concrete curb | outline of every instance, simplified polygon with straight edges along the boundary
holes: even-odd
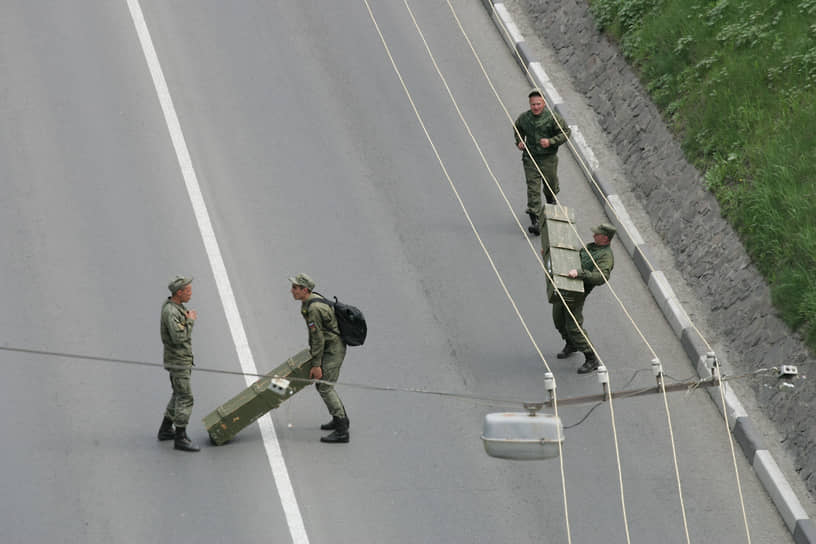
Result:
[[[712,375],[716,357],[708,349],[674,293],[663,272],[651,269],[649,255],[650,251],[632,222],[621,201],[604,177],[592,150],[586,143],[577,126],[570,124],[570,114],[557,90],[553,86],[541,63],[536,61],[508,11],[501,0],[482,0],[502,36],[522,68],[526,67],[532,75],[532,83],[542,90],[548,103],[570,126],[576,155],[587,164],[594,190],[610,219],[618,229],[619,238],[630,255],[642,277],[700,377],[707,378]],[[773,458],[732,389],[725,383],[725,401],[720,397],[720,388],[706,388],[721,413],[725,410],[729,426],[734,436],[789,529],[796,544],[816,544],[816,525],[809,517]]]

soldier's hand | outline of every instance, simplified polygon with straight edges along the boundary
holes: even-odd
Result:
[[[541,147],[546,148],[550,147],[550,143],[549,139],[545,138],[540,139],[540,143]]]
[[[577,278],[578,274],[577,270],[575,269],[573,269],[568,272],[568,276],[571,278]]]
[[[323,375],[321,367],[312,367],[310,370],[310,379],[314,379],[318,380],[322,379]]]
[[[526,147],[523,141],[519,141],[517,144],[517,146],[520,150],[524,150]]]
[[[197,318],[197,312],[194,310],[188,310],[186,313],[186,317],[191,320],[196,320]]]

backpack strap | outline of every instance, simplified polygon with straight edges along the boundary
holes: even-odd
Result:
[[[325,304],[332,308],[333,311],[336,301],[336,296],[334,302],[330,301],[321,294],[316,292],[312,293],[318,295],[322,298],[314,298],[310,300],[306,301],[306,308],[310,307],[312,303],[317,302]],[[341,332],[330,329],[322,329],[326,332],[329,332],[334,334],[342,339]]]

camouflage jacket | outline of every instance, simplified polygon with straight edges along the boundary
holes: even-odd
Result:
[[[570,133],[570,129],[562,118],[556,114],[554,115],[548,110],[543,111],[540,115],[536,116],[529,110],[521,114],[517,119],[515,123],[516,132],[514,131],[516,146],[519,142],[521,137],[534,158],[540,158],[556,154],[559,146],[565,143]],[[545,137],[551,141],[549,147],[545,148],[540,145],[540,140]],[[530,158],[525,150],[523,158]],[[559,126],[563,128],[563,133]]]
[[[580,254],[581,264],[582,270],[578,271],[578,278],[583,280],[585,296],[588,295],[595,286],[603,284],[608,281],[614,266],[614,255],[609,245],[599,246],[593,242],[586,245],[586,249],[581,249]],[[597,268],[589,256],[590,254],[597,264]]]
[[[345,350],[345,346],[339,334],[339,327],[332,307],[327,304],[319,303],[312,303],[312,301],[323,299],[320,295],[312,293],[302,302],[301,313],[307,325],[310,350],[313,359],[312,366],[321,366],[323,359],[324,353],[338,353]]]
[[[186,314],[187,310],[185,306],[174,302],[169,298],[162,304],[161,315],[161,337],[164,347],[163,361],[165,366],[170,365],[179,365],[186,366],[193,365],[193,356],[191,338],[194,320],[187,318]]]

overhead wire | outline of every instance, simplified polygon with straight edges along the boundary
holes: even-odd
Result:
[[[449,0],[445,0],[464,38],[471,50],[497,100],[501,106],[516,133],[517,137],[522,138],[511,115],[506,107],[473,45],[457,13]],[[587,249],[574,225],[570,224],[578,240],[595,267],[599,271],[622,310],[653,356],[657,358],[657,354],[638,326],[612,286],[608,283],[608,279],[595,261],[591,254]],[[679,464],[671,419],[671,414],[667,399],[664,399],[664,406],[666,411],[675,472],[682,513],[685,535],[688,543],[690,539],[685,508],[685,504],[682,495],[682,486],[679,479]],[[588,337],[559,290],[555,288],[555,293],[560,299],[570,318],[576,323],[580,332],[600,361],[603,362],[603,358]],[[496,184],[518,225],[520,222],[500,183],[487,164],[480,149],[480,154],[488,167],[488,171]],[[534,160],[532,161],[536,169],[553,194],[557,203],[561,205],[556,194],[552,191],[548,181]],[[535,255],[549,281],[555,286],[555,283],[544,263],[533,250]],[[616,423],[613,416],[610,421],[615,439],[616,456],[619,458]],[[559,122],[559,127],[569,142],[569,137]],[[625,523],[627,524],[627,539],[628,537],[628,522],[625,518],[625,504],[623,507]],[[532,244],[525,232],[525,237],[532,250]],[[612,402],[610,398],[610,412],[614,415]],[[532,160],[531,152],[525,146],[525,150]],[[619,474],[619,480],[622,488],[622,474]],[[617,469],[621,471],[620,462]],[[550,109],[549,103],[544,102]],[[553,116],[557,123],[557,116]],[[531,76],[531,81],[535,81]]]
[[[127,362],[131,364],[139,364],[148,365],[151,363],[147,363],[134,361],[119,360],[103,358],[91,356],[85,356],[84,358],[90,359],[93,360],[105,360],[110,361]],[[230,374],[247,375],[245,374],[240,372],[222,371],[217,371],[220,373],[226,374]],[[549,370],[549,366],[548,366],[546,361],[537,346],[536,347],[536,348],[543,360],[545,365]],[[466,209],[465,210],[463,205],[466,216],[468,216],[468,220],[471,224],[471,227],[474,228],[474,233],[475,231],[475,227],[470,219]],[[494,271],[498,276],[498,271],[495,266],[491,258],[491,266],[493,266]],[[514,213],[516,220],[516,221],[520,228],[524,231],[523,227],[522,227],[520,222]],[[527,239],[528,243],[533,250],[534,252],[535,250],[530,241],[529,237],[526,237],[526,233],[525,236]],[[487,249],[481,241],[480,239],[479,241],[480,245],[482,245],[483,251],[484,249],[487,254]],[[509,297],[509,292],[508,292],[506,287],[502,281],[502,286],[505,290],[505,292]],[[518,309],[515,305],[515,303],[513,303],[515,310],[516,308],[517,315],[518,313],[520,318],[521,317],[518,311]],[[525,324],[525,328],[533,341],[532,336],[529,332],[529,328],[528,330]],[[463,203],[457,194],[457,199],[459,199],[461,205]],[[35,353],[37,351],[31,350],[30,351],[31,353]],[[570,142],[568,137],[568,141],[571,146],[573,144]],[[407,3],[407,0],[406,3],[406,7],[410,8]],[[422,393],[422,391],[416,391],[414,392]],[[671,425],[671,421],[669,418],[669,425]],[[505,195],[505,199],[509,204],[509,200],[508,202]],[[204,369],[200,369],[198,370],[207,371]],[[478,153],[482,154],[480,149]],[[437,154],[437,158],[439,158],[438,152]],[[610,206],[610,208],[614,210],[615,209]],[[478,236],[478,232],[476,232],[477,238]],[[673,442],[674,438],[672,435],[672,440]],[[468,132],[470,132],[470,130],[468,127]],[[365,4],[368,4],[367,0]],[[490,258],[489,255],[488,253],[488,258]],[[447,83],[445,85],[447,88]],[[484,160],[484,156],[482,155],[482,156]],[[580,155],[579,157],[579,162],[580,160]],[[546,267],[545,269],[545,274],[546,272]],[[610,404],[610,409],[611,407],[611,402]],[[613,422],[614,420],[614,415],[613,417]],[[726,424],[727,422],[727,417],[726,419]],[[450,2],[447,3],[450,5]],[[651,346],[648,347],[651,349]],[[451,5],[451,9],[453,9],[452,7]],[[369,6],[369,10],[370,12],[370,8]],[[424,38],[423,36],[423,40],[424,42]],[[427,132],[426,130],[426,134],[427,136]],[[491,171],[491,175],[493,175],[492,173]],[[358,386],[362,386],[358,384]],[[668,407],[667,405],[667,409],[668,411]],[[617,443],[616,441],[616,445],[617,447]],[[732,444],[732,448],[733,450],[733,446]],[[502,194],[504,195],[503,191]],[[435,61],[434,64],[436,64]],[[412,17],[413,19],[413,14]],[[416,20],[415,23],[416,25]],[[427,48],[427,43],[426,46]],[[424,125],[423,128],[424,130]],[[472,132],[471,135],[472,137]],[[435,152],[436,154],[436,149]],[[447,176],[447,171],[446,174]],[[590,178],[591,180],[591,175]],[[500,280],[501,282],[501,277]],[[631,321],[631,316],[630,319]],[[647,344],[648,346],[648,341]],[[706,343],[708,346],[707,342]],[[593,349],[594,351],[594,346]]]
[[[512,205],[489,164],[478,142],[454,97],[446,78],[442,72],[414,14],[407,0],[403,1],[422,41],[433,65],[445,88],[450,100],[473,143],[479,155],[489,174],[497,186],[517,224],[521,230],[531,250],[536,254],[530,239],[526,234],[517,216],[513,210]],[[619,475],[619,481],[625,530],[629,542],[629,532],[628,521],[626,517],[625,501],[623,489],[623,481],[621,469],[619,448],[612,400],[609,399],[613,436]],[[549,281],[555,286],[555,282],[543,262],[536,256],[537,261],[541,263],[542,268]],[[564,305],[573,320],[578,324],[576,319],[566,303]],[[579,329],[591,347],[591,343],[579,325]],[[536,167],[546,183],[548,183],[537,165]],[[559,297],[565,302],[560,291],[555,290]],[[565,512],[568,512],[565,492]],[[448,1],[449,6],[455,16],[455,11]],[[460,28],[467,38],[466,33],[460,23]],[[518,135],[518,130],[514,124],[514,128]],[[529,154],[529,149],[525,147],[525,151]],[[569,525],[567,513],[567,525]],[[563,488],[566,489],[566,483]]]
[[[491,255],[474,224],[457,188],[446,167],[417,107],[393,56],[368,0],[363,0],[372,22],[380,39],[385,51],[418,121],[447,181],[465,216],[482,250],[489,262],[505,294],[512,306],[518,318],[546,369],[550,372],[550,368],[516,303],[505,283]],[[562,442],[559,428],[558,445],[558,452],[561,474],[562,492],[564,500],[566,529],[568,540],[571,544],[571,534],[568,514],[566,482]],[[557,397],[553,389],[553,401],[554,415],[558,418]]]
[[[159,366],[154,363],[148,363],[136,361],[131,361],[120,359],[114,359],[92,356],[82,356],[86,359],[103,361],[120,362],[131,364],[145,365],[150,366]],[[479,240],[480,244],[490,260],[495,273],[499,276],[499,279],[505,292],[509,298],[510,294],[500,276],[494,262],[492,260],[487,249],[480,239]],[[467,211],[464,207],[464,205],[461,199],[457,193],[457,198],[462,206],[466,216],[478,239],[479,235],[473,223],[471,220],[469,215]],[[196,369],[202,371],[207,371],[216,372],[224,374],[247,375],[247,374],[240,372],[228,371],[224,370],[202,369]],[[544,364],[549,371],[549,367],[543,355],[537,345],[536,345],[536,349],[541,357]],[[41,351],[33,350],[13,350],[9,349],[9,351],[26,351],[30,353],[46,353]],[[511,301],[516,312],[519,318],[523,320],[517,307],[514,302],[511,297]],[[521,225],[521,223],[518,218],[515,214],[513,214],[515,218],[517,223],[523,232],[525,230]],[[524,327],[534,344],[535,342],[529,330],[524,323]],[[479,399],[472,397],[457,395],[463,398],[472,398],[472,400],[492,400],[490,399]],[[531,248],[535,251],[529,237],[527,237],[525,232],[525,236]],[[432,392],[422,391],[416,390],[418,391],[410,391],[411,392],[422,393],[433,394]],[[701,337],[708,347],[710,348],[710,346],[701,333],[700,335]],[[393,388],[378,388],[384,390],[399,390],[401,389]],[[575,154],[579,158],[579,162],[586,168],[581,159],[579,154]],[[568,144],[572,147],[573,145],[568,136],[567,138]],[[434,151],[437,155],[437,159],[439,159],[441,165],[441,160],[435,148]],[[360,384],[354,384],[354,386],[359,387],[367,387]],[[497,402],[505,402],[506,400],[493,399]],[[368,4],[367,0],[364,0],[369,8],[369,12],[372,13],[369,5]],[[509,205],[509,200],[507,200],[506,196],[502,190],[502,195],[504,196]],[[66,357],[70,357],[70,355],[66,354],[57,354]],[[479,152],[485,162],[484,156],[479,148]],[[407,0],[405,0],[406,8],[407,6],[410,12],[410,8],[408,5]],[[724,393],[721,389],[721,393],[723,400],[724,404]],[[472,133],[468,126],[468,131],[473,138]],[[652,349],[650,345],[649,346],[648,341],[646,343],[650,350]],[[627,312],[627,314],[634,325],[634,322]],[[610,209],[612,209],[614,214],[614,207],[610,205]],[[430,141],[430,137],[428,134],[426,129],[426,134]],[[671,427],[671,420],[669,417],[669,424]],[[416,21],[414,18],[412,13],[412,20],[413,18],[416,25]],[[742,495],[740,492],[740,498],[742,502]],[[672,442],[674,442],[674,438],[672,434]],[[612,409],[611,402],[610,400],[610,409]],[[549,279],[552,281],[552,278],[549,278],[549,274],[547,274]],[[614,417],[613,413],[612,421],[614,422]],[[494,175],[494,180],[498,181]],[[622,302],[618,299],[622,306],[623,308]],[[452,394],[448,396],[458,396]],[[727,426],[727,416],[726,418],[726,428]],[[735,470],[737,469],[735,460]],[[423,130],[425,130],[424,123],[423,125]],[[732,454],[733,452],[733,442],[732,445]],[[590,180],[593,177],[588,176]],[[666,407],[668,413],[668,404]],[[617,439],[616,441],[616,450],[617,448]],[[493,176],[492,170],[490,175]],[[650,269],[652,264],[649,263]],[[448,0],[448,4],[450,7],[450,3]],[[447,87],[447,83],[445,83],[446,89]],[[739,478],[737,482],[739,486]],[[743,504],[743,512],[744,510],[744,502]],[[445,172],[446,177],[448,172]],[[611,285],[609,290],[612,290]],[[718,374],[720,369],[717,369]],[[423,36],[423,43],[425,40]],[[545,273],[547,273],[546,268],[545,269]],[[0,347],[0,349],[6,349],[1,347]],[[377,387],[370,387],[374,389]],[[730,439],[730,433],[728,433],[729,437]],[[695,330],[698,329],[694,326]],[[353,385],[351,384],[344,384],[347,385]],[[402,391],[407,391],[409,390],[401,390]],[[452,5],[451,7],[452,11],[453,9]],[[434,66],[436,63],[434,60]],[[401,76],[400,78],[401,82],[402,80]],[[415,113],[419,114],[417,113],[415,108]],[[432,141],[430,145],[433,145]],[[626,312],[625,306],[624,311]],[[653,354],[655,352],[652,350]],[[725,413],[725,410],[722,411]],[[459,109],[457,106],[457,110]],[[449,181],[451,181],[449,177]],[[638,328],[638,332],[640,332]],[[563,476],[563,469],[562,474]],[[373,19],[373,13],[372,16]],[[426,45],[427,48],[427,42]],[[430,55],[430,49],[429,52]],[[395,68],[396,71],[396,65]],[[407,93],[407,87],[406,90]],[[444,170],[444,164],[443,167]],[[543,179],[543,173],[542,176]],[[664,398],[665,401],[665,395]],[[678,482],[679,485],[679,479]],[[622,486],[621,489],[622,492]],[[750,534],[749,537],[750,540]],[[376,21],[375,24],[376,26]],[[379,28],[378,31],[379,33]],[[382,34],[381,37],[382,39]],[[390,52],[389,55],[390,57]],[[392,61],[393,63],[393,58]],[[437,69],[438,71],[438,66]],[[548,107],[549,109],[549,104]],[[461,111],[460,114],[461,116]],[[475,139],[474,142],[475,144]],[[455,187],[454,190],[455,192]],[[603,193],[598,193],[601,194]],[[576,233],[577,235],[577,230]],[[648,259],[647,262],[648,264]],[[593,349],[594,351],[594,346]],[[443,393],[438,393],[441,394]],[[557,411],[556,414],[557,416]],[[747,525],[746,528],[747,530]]]
[[[687,542],[690,540],[687,520],[682,492],[682,486],[679,476],[679,468],[677,460],[676,447],[670,411],[667,398],[664,398],[664,403],[667,416],[667,423],[672,446],[672,450],[674,458],[674,465],[681,505],[685,533]],[[449,0],[447,0],[448,5],[459,27],[475,56],[496,97],[514,128],[518,138],[522,138],[512,118],[491,81],[462,24]],[[615,217],[620,221],[616,209],[608,200],[604,194],[597,185],[588,168],[580,154],[574,153],[585,172],[586,176],[595,186],[597,190],[609,207]],[[623,303],[610,285],[610,290],[642,339],[655,356],[654,350],[651,346],[634,321]],[[569,134],[565,130],[552,110],[550,105],[545,101],[546,106],[552,115],[554,120],[565,137],[569,147],[575,152],[575,148]],[[535,83],[535,79],[521,58],[518,51],[515,49],[515,54],[519,57],[520,63],[524,68],[530,80]],[[499,22],[503,32],[510,38],[509,30],[504,26],[504,22],[500,16],[495,18]],[[551,189],[551,187],[535,161],[532,161],[547,187]],[[710,345],[697,328],[692,322],[693,329],[699,333],[710,350]],[[603,272],[597,265],[589,252],[587,252],[590,259],[603,277]],[[576,229],[573,227],[577,238],[583,247],[586,249]],[[584,335],[594,352],[598,353],[587,337]],[[747,517],[743,514],[743,520],[747,525]],[[518,224],[519,221],[514,212],[512,213]],[[654,273],[654,269],[649,261],[649,266]],[[738,489],[741,495],[741,487],[738,483]],[[525,151],[532,157],[528,149],[525,148]],[[495,15],[495,5],[491,5]],[[557,203],[560,205],[558,201],[557,195],[554,195]],[[571,312],[569,312],[572,319],[575,319]],[[731,440],[730,431],[729,433],[729,441]],[[741,496],[741,503],[744,502]],[[579,328],[583,335],[583,330]],[[736,464],[735,457],[733,462]],[[513,41],[512,36],[510,41]]]
[[[589,181],[594,185],[596,190],[607,205],[612,214],[618,219],[619,223],[623,223],[620,218],[615,207],[611,203],[598,185],[596,181],[589,171],[588,167],[580,154],[576,152],[573,142],[558,120],[557,116],[553,115],[555,121],[561,131],[565,136],[568,146],[573,150],[574,154],[585,173]],[[678,491],[682,494],[679,478],[679,470],[677,464],[673,433],[670,414],[667,399],[664,403],[667,411],[668,427],[671,434],[673,453],[675,456],[675,472],[678,476]],[[624,305],[623,305],[610,285],[610,291],[618,301],[625,314],[627,315],[635,328],[644,340],[650,350],[654,351],[640,332]],[[509,31],[505,26],[501,17],[496,16],[496,9],[495,5],[491,4],[494,16],[498,22],[503,33],[510,38],[511,43],[513,41]],[[526,64],[521,57],[517,49],[514,52],[521,62],[520,63],[524,68],[529,79],[535,84],[535,79]],[[705,344],[708,350],[712,350],[710,344],[698,328],[694,322],[690,320],[690,325],[694,331],[696,331]],[[688,527],[685,514],[685,508],[683,505],[683,516],[687,543],[689,539]],[[651,272],[655,272],[655,269],[648,257],[644,255],[644,258]],[[549,104],[544,101],[550,113],[554,113]],[[743,512],[743,522],[747,525],[747,517]],[[545,181],[546,179],[542,172],[537,168],[539,173]],[[735,465],[736,465],[735,453],[731,454]],[[590,258],[597,269],[597,265],[590,254]],[[741,485],[737,484],[739,494],[741,494]],[[455,11],[448,0],[451,11]],[[744,499],[740,497],[741,503],[744,503]],[[681,504],[684,502],[681,494]],[[730,431],[729,433],[729,441],[731,440]],[[590,346],[595,350],[590,341]],[[720,382],[720,387],[725,386]],[[464,32],[460,22],[460,28]],[[509,114],[505,107],[505,113]],[[495,93],[495,88],[491,85]],[[737,471],[737,479],[739,475]],[[512,123],[512,117],[510,119]],[[580,236],[578,238],[580,242]]]
[[[524,230],[518,217],[513,210],[511,205],[500,183],[491,168],[479,144],[456,101],[444,75],[441,71],[407,0],[403,1],[431,60],[436,71],[440,78],[457,113],[479,154],[489,174],[498,188],[513,216],[516,221],[517,226],[521,229],[530,248],[536,254],[529,237],[522,231]],[[617,431],[614,416],[614,409],[610,398],[610,409],[613,435],[615,442],[616,457],[618,461],[619,479],[621,494],[621,501],[627,537],[629,541],[628,521],[626,518],[624,492],[623,494],[623,482],[621,470],[619,449],[617,438]],[[448,0],[448,5],[456,20],[459,27],[469,44],[493,90],[511,122],[512,123],[512,118],[497,93],[494,86],[478,56],[452,5]],[[651,346],[640,331],[633,319],[624,306],[621,300],[616,296],[619,304],[623,307],[624,311],[651,351],[656,356]],[[573,320],[579,325],[579,329],[592,348],[594,352],[597,352],[580,326],[566,303],[564,305]],[[555,283],[549,272],[541,259],[536,255],[536,259],[541,265],[543,270],[549,281],[554,285]],[[550,187],[549,183],[536,163],[536,168],[549,189]],[[590,255],[590,258],[603,277],[605,281],[608,280]],[[522,139],[517,127],[513,124],[514,129],[521,140]],[[565,302],[560,291],[556,289],[557,295]],[[673,452],[676,460],[676,449],[673,445]],[[525,150],[532,157],[529,149],[525,146]],[[573,225],[572,227],[577,236],[578,234]],[[559,128],[563,129],[559,123]],[[582,246],[586,249],[582,242]]]
[[[667,416],[667,422],[674,461],[673,466],[680,504],[682,520],[687,544],[690,544],[690,537],[689,528],[682,485],[679,468],[679,463],[677,458],[675,437],[673,427],[672,419],[670,416],[670,410],[668,402],[668,397],[665,386],[665,377],[662,371],[658,374],[658,378],[662,394],[662,398]]]
[[[721,382],[719,389],[722,404],[721,409],[725,426],[725,432],[727,436],[732,458],[733,468],[736,475],[736,482],[738,489],[738,496],[743,519],[744,527],[748,544],[751,544],[751,535],[747,519],[747,513],[740,480],[739,475],[739,470],[736,458],[736,454],[728,420],[728,413],[725,398],[725,391],[724,386]],[[719,364],[715,362],[713,370],[715,375],[719,380],[720,376]]]
[[[204,367],[197,365],[192,366],[168,364],[139,360],[29,348],[25,348],[5,345],[0,347],[0,352],[20,353],[30,355],[135,366],[168,370],[187,369],[197,373],[202,373],[243,377],[262,378],[275,377],[268,374],[259,374],[225,369]],[[497,406],[518,407],[535,401],[525,401],[521,399],[468,394],[450,391],[432,390],[414,387],[402,387],[355,382],[341,381],[334,382],[309,378],[290,377],[285,378],[295,382],[324,383],[354,389],[435,396],[487,403]],[[755,377],[764,373],[769,374],[779,370],[772,367],[738,375],[722,375],[719,379],[725,382]],[[682,381],[690,391],[696,390],[713,381],[714,377],[706,379],[696,377]],[[623,399],[638,396],[645,392],[654,390],[654,385],[629,391],[614,392],[614,397]],[[650,369],[636,369],[623,388],[629,387],[639,373]],[[574,428],[578,424],[565,425],[563,429]],[[602,403],[598,401],[592,410]],[[581,423],[586,419],[586,415],[581,418]],[[676,382],[682,382],[672,378]]]
[[[497,184],[501,193],[505,200],[509,206],[509,201],[497,180],[485,158],[483,153],[458,106],[443,75],[440,70],[426,41],[407,1],[405,0],[405,4],[420,35],[437,72],[442,80],[449,95],[459,115],[474,143],[491,176]],[[671,442],[674,461],[675,475],[677,479],[678,489],[678,493],[680,497],[681,507],[685,532],[687,541],[689,541],[688,526],[685,510],[684,500],[682,494],[682,485],[679,478],[679,468],[677,460],[676,447],[671,419],[671,414],[667,399],[665,396],[665,388],[663,389],[664,399],[664,406],[667,414],[668,426]],[[642,333],[623,303],[614,291],[614,290],[610,285],[610,291],[612,291],[614,296],[632,324],[648,347],[656,357],[656,354],[646,338]],[[612,415],[612,426],[615,437],[616,456],[618,457],[618,465],[620,470],[619,452],[617,440],[617,433],[615,425],[614,413],[614,409],[610,401],[610,411]],[[625,502],[623,494],[622,475],[619,469],[619,478],[621,489],[621,499],[624,518],[624,522],[627,523],[625,509]],[[456,18],[459,26],[472,48],[472,45],[456,15],[455,11],[448,0],[448,5]],[[607,280],[603,272],[594,260],[589,252],[587,252],[594,265],[599,271],[604,280]],[[584,331],[579,328],[592,349],[597,355],[597,351],[583,332]],[[513,211],[511,206],[511,212],[515,219],[518,226],[523,230],[516,214]],[[536,167],[545,183],[550,187],[545,177],[536,164]],[[567,306],[567,310],[573,320],[575,320],[575,317]],[[530,238],[525,235],[529,246],[534,250],[529,239]],[[549,280],[552,281],[547,270],[543,266],[546,276],[547,274]],[[572,227],[580,242],[580,237],[574,227]],[[559,122],[559,128],[565,133],[565,137],[569,140],[569,138],[563,130]],[[519,137],[521,136],[514,124],[514,127]],[[558,296],[562,298],[560,291],[556,290]],[[495,94],[496,91],[491,82],[491,86]],[[586,247],[581,241],[581,245],[586,249]],[[626,529],[628,538],[628,525]],[[501,100],[496,93],[499,100],[501,103]],[[505,112],[509,114],[505,107]],[[529,154],[529,149],[525,149]],[[512,121],[512,117],[510,117],[511,123]],[[556,119],[556,123],[558,123],[557,118]]]
[[[611,395],[609,398],[609,406],[611,426],[614,438],[613,442],[616,456],[617,469],[622,515],[627,544],[631,542],[629,527],[629,523],[626,509],[626,505],[623,482],[623,474],[620,455],[620,451],[614,412],[614,404]]]
[[[618,221],[619,223],[624,224],[621,220],[615,208],[601,189],[582,157],[577,151],[572,140],[558,121],[557,116],[553,115],[554,120],[558,124],[559,128],[565,135],[567,144],[570,148],[584,172],[586,177],[594,186],[596,191],[607,205],[608,208]],[[732,459],[735,469],[735,475],[737,482],[737,489],[740,496],[740,504],[743,505],[742,511],[743,523],[750,543],[750,531],[748,527],[747,515],[744,508],[744,498],[742,494],[742,487],[739,481],[739,472],[737,468],[736,454],[733,447],[732,438],[730,428],[726,426],[728,440],[731,445]],[[693,321],[689,317],[689,324],[702,340],[708,351],[713,351],[711,345]],[[495,5],[491,3],[492,14],[499,23],[499,25],[506,36],[511,36],[501,17],[497,17]],[[520,63],[530,80],[535,83],[535,79],[516,48],[514,48],[514,52],[521,62]],[[642,255],[647,266],[653,274],[656,270],[648,256]],[[722,412],[727,421],[727,413],[724,402]],[[610,291],[617,300],[619,298],[610,285]],[[545,101],[546,106],[551,113],[553,113],[550,105]],[[688,528],[686,524],[686,533],[687,543],[689,540]],[[628,316],[628,312],[621,303],[621,307]],[[722,390],[725,386],[721,381],[719,386]],[[724,400],[724,389],[721,394]],[[680,483],[678,479],[678,490],[680,487]],[[446,0],[449,6],[451,1]],[[589,255],[596,267],[597,265]],[[666,401],[666,407],[668,411],[668,404]],[[672,436],[672,444],[675,440]],[[684,514],[684,524],[685,522],[685,512]]]
[[[56,351],[8,346],[0,346],[0,351],[86,361],[90,361],[174,370],[188,369],[192,371],[203,373],[256,378],[264,378],[270,375],[196,366],[176,365],[138,360]],[[431,390],[416,388],[368,384],[342,381],[332,382],[308,378],[300,378],[288,377],[289,381],[307,381],[311,383],[323,383],[351,388],[384,392],[396,392],[445,397],[489,403],[493,405],[518,407],[524,404],[524,400],[461,393],[446,391]]]
[[[445,0],[457,25],[472,53],[494,95],[514,130],[517,137],[521,137],[513,118],[495,86],[471,40],[450,0]],[[657,357],[657,354],[609,282],[607,278],[595,261],[590,252],[586,251],[588,256],[596,269],[600,272],[614,297],[635,330],[651,353],[652,357]],[[490,174],[508,206],[517,223],[521,223],[498,179],[493,175],[492,170],[488,168]],[[561,131],[565,136],[568,143],[572,141],[557,119],[549,104],[545,100],[545,104]],[[577,242],[584,250],[588,249],[574,224],[570,223],[570,227],[576,237]],[[542,259],[538,257],[538,253],[533,249],[534,255],[550,281],[552,280]],[[584,338],[602,362],[602,358],[590,340],[581,327],[579,327]],[[546,181],[546,177],[533,159],[538,174]],[[577,320],[569,308],[566,310],[577,325]],[[557,196],[553,193],[558,206],[564,208]],[[532,153],[526,147],[525,151],[532,160]],[[535,81],[528,69],[527,74],[531,81]],[[505,33],[509,33],[502,23],[502,28]],[[537,86],[536,90],[541,91]],[[557,291],[560,297],[560,291]],[[550,189],[549,182],[547,185]]]
[[[602,404],[602,402],[599,402],[594,405],[591,408],[579,421],[573,424],[567,425],[563,425],[565,430],[577,427],[586,420],[589,416],[596,408]],[[640,373],[645,371],[649,369],[637,369],[623,387],[624,389],[629,386]]]

